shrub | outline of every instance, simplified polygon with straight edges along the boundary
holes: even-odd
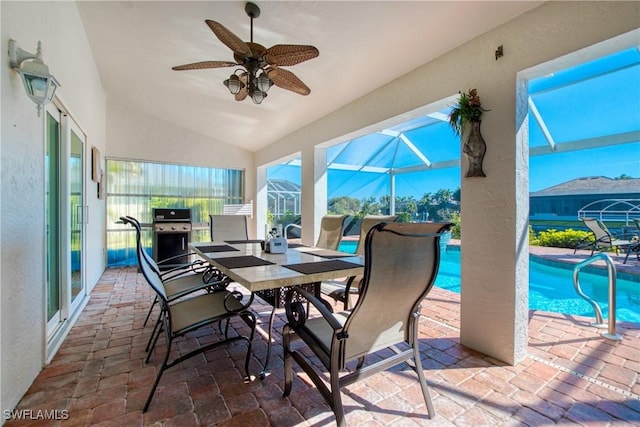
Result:
[[[454,239],[460,239],[461,237],[461,216],[459,212],[456,212],[451,214],[449,218],[446,220],[453,223],[453,225],[450,230],[451,232],[451,237]]]
[[[539,246],[569,248],[573,249],[577,243],[593,235],[592,233],[581,230],[568,229],[560,231],[553,229],[540,232],[536,235],[530,227],[529,234],[530,244]]]

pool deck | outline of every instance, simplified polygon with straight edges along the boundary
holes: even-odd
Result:
[[[591,318],[536,311],[529,312],[527,356],[513,367],[460,343],[460,295],[434,287],[423,305],[419,331],[421,355],[436,413],[435,419],[429,420],[415,374],[406,367],[395,368],[343,389],[347,426],[544,426],[556,424],[571,426],[640,426],[640,324],[618,322],[617,329],[623,341],[612,341],[601,336],[602,331],[589,325]],[[276,332],[271,374],[264,380],[243,381],[241,373],[245,345],[240,342],[190,359],[166,371],[148,413],[141,411],[165,348],[159,344],[150,362],[146,365],[144,348],[152,326],[142,327],[152,296],[149,287],[135,268],[107,269],[92,293],[88,304],[49,366],[43,369],[17,406],[34,414],[39,410],[64,410],[69,419],[62,421],[7,420],[5,426],[194,426],[336,426],[330,409],[304,374],[296,378],[291,396],[282,398],[283,368],[280,331],[286,319],[280,310],[276,317]],[[180,353],[209,342],[218,334],[217,328],[209,328],[176,341],[174,351]],[[254,357],[263,358],[266,350],[264,331],[271,308],[257,300],[254,306],[262,331],[254,340]],[[580,262],[572,255],[544,248],[542,256]],[[257,372],[260,365],[253,359],[250,370]],[[635,258],[628,268],[640,269]],[[232,323],[232,329],[243,327],[241,323]]]

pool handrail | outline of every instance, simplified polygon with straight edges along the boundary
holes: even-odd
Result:
[[[580,296],[592,305],[596,316],[596,322],[590,325],[600,328],[607,327],[604,323],[601,309],[597,303],[582,291],[579,281],[579,272],[585,267],[599,260],[603,260],[607,266],[608,280],[608,331],[601,334],[605,338],[618,341],[622,341],[622,336],[616,333],[616,271],[615,266],[609,255],[605,253],[599,253],[581,262],[574,267],[573,276],[574,287],[579,296]]]

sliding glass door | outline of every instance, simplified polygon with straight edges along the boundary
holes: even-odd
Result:
[[[46,275],[48,336],[50,340],[54,335],[74,312],[86,294],[84,275],[84,236],[86,212],[85,192],[86,160],[85,136],[73,119],[53,103],[47,106],[46,123],[45,177],[46,243]]]

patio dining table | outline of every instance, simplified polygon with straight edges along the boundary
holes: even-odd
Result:
[[[352,254],[324,249],[299,245],[290,247],[283,253],[270,253],[263,250],[261,242],[254,240],[234,241],[195,243],[190,244],[191,249],[211,265],[218,269],[232,280],[273,306],[270,316],[268,331],[267,352],[260,377],[264,378],[267,373],[271,352],[273,323],[276,309],[284,306],[287,290],[294,286],[300,286],[320,298],[320,282],[346,277],[362,275],[364,268],[362,258]]]

